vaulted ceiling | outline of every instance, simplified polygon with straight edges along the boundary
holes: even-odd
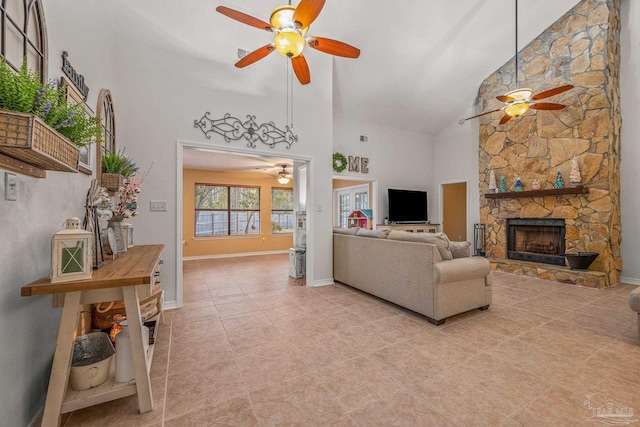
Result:
[[[340,118],[410,130],[435,136],[446,126],[472,114],[479,85],[486,77],[513,57],[515,46],[514,0],[408,0],[395,2],[376,0],[327,0],[322,12],[313,24],[310,33],[343,41],[362,49],[359,59],[334,58],[334,111]],[[217,6],[227,6],[268,22],[271,10],[286,2],[273,0],[187,0],[180,2],[161,2],[145,0],[133,2],[118,1],[125,14],[139,29],[140,37],[155,38],[161,43],[208,60],[235,63],[237,47],[251,51],[269,43],[272,34],[241,24],[214,11]],[[527,44],[576,4],[578,0],[519,0],[519,48]],[[274,74],[284,72],[280,57],[276,53],[242,70],[233,68],[231,72],[250,73],[253,81],[266,83]],[[313,86],[313,57],[326,54],[310,49],[304,52],[310,65]]]

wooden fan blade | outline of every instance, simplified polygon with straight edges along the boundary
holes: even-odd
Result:
[[[358,58],[360,54],[360,50],[357,48],[346,43],[330,39],[319,37],[307,37],[307,43],[310,47],[328,54],[350,58]]]
[[[241,68],[248,66],[263,58],[275,50],[275,48],[272,44],[268,44],[248,54],[237,62],[235,65],[236,67]]]
[[[293,16],[293,20],[295,24],[299,29],[306,28],[316,19],[325,4],[325,0],[301,0],[295,10]]]
[[[469,117],[463,120],[466,120],[464,121],[476,118],[482,116],[490,114],[501,110],[502,109],[498,109],[494,110],[486,112],[476,115]]]
[[[215,9],[221,14],[245,24],[261,29],[269,31],[273,30],[272,26],[268,23],[241,12],[223,6],[219,6]]]
[[[511,115],[507,114],[505,114],[499,123],[499,125],[502,125],[509,121],[512,117]]]
[[[544,110],[560,110],[565,108],[566,106],[561,104],[553,103],[536,103],[529,106],[533,109]]]
[[[310,84],[310,72],[306,60],[302,54],[300,55],[291,59],[291,63],[294,71],[298,79],[302,85]]]
[[[504,95],[498,96],[495,98],[502,102],[506,103],[515,101],[515,99],[509,96]]]
[[[573,85],[565,85],[552,89],[533,95],[531,99],[534,100],[538,100],[542,99],[561,93],[570,89],[574,87]]]

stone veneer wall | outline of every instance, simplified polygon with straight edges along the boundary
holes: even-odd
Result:
[[[531,110],[521,117],[512,119],[504,125],[497,125],[502,115],[497,113],[480,118],[479,175],[480,187],[480,219],[486,226],[486,255],[500,260],[506,258],[506,218],[562,218],[566,220],[566,252],[591,251],[601,254],[589,269],[604,273],[605,280],[590,286],[608,286],[618,283],[622,266],[620,251],[621,230],[620,215],[620,137],[619,68],[620,0],[583,0],[522,50],[519,57],[519,73],[520,87],[531,87],[535,93],[566,84],[574,84],[573,89],[543,101],[563,103],[568,107],[559,111]],[[531,181],[538,178],[542,189],[554,189],[556,171],[560,170],[567,187],[573,157],[578,161],[582,176],[582,184],[589,189],[589,194],[579,195],[487,199],[482,195],[488,191],[490,169],[494,170],[498,183],[503,174],[506,178],[508,191],[512,191],[516,175],[521,177],[525,190],[531,190]],[[500,107],[495,97],[514,89],[514,58],[486,79],[478,91],[482,111]],[[556,280],[556,275],[543,268],[521,268],[520,272]],[[563,281],[584,284],[578,280],[567,279],[571,275],[563,274]],[[499,268],[504,262],[497,262],[492,265]]]

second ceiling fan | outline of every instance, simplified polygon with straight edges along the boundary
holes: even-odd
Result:
[[[504,115],[498,125],[504,124],[514,117],[521,116],[530,109],[547,110],[560,110],[565,108],[566,106],[562,104],[546,102],[537,102],[543,99],[562,93],[575,87],[569,84],[550,89],[533,95],[533,90],[529,88],[520,88],[518,80],[518,0],[515,0],[515,54],[514,58],[515,66],[515,89],[495,98],[505,104],[500,108],[489,111],[464,119],[464,121],[500,111],[504,111]]]
[[[274,41],[250,53],[238,61],[235,66],[241,69],[265,57],[276,49],[284,56],[291,59],[292,67],[300,83],[304,85],[310,83],[310,74],[308,65],[302,52],[305,45],[328,54],[350,58],[358,58],[361,51],[355,47],[339,41],[321,37],[308,36],[307,32],[310,25],[317,17],[324,6],[325,0],[301,0],[297,7],[290,4],[278,7],[272,11],[269,23],[232,9],[222,6],[215,8],[219,13],[243,23],[257,28],[275,33]]]

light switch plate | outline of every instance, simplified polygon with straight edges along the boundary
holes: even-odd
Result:
[[[165,200],[153,200],[151,201],[150,202],[150,211],[154,212],[167,211],[167,201]]]
[[[9,172],[5,172],[5,200],[12,201],[17,201],[17,175]]]

